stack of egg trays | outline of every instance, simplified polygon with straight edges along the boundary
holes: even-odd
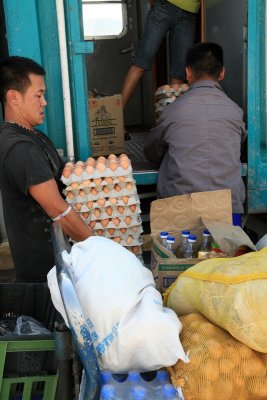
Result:
[[[137,192],[135,181],[132,175],[132,169],[131,165],[126,169],[119,167],[113,172],[108,166],[108,159],[107,166],[103,172],[94,169],[92,173],[86,172],[85,167],[79,176],[74,173],[75,165],[69,177],[65,178],[62,174],[61,180],[67,186],[63,191],[67,201],[80,215],[86,223],[97,235],[109,238],[122,245],[132,252],[136,255],[142,255],[142,247],[141,234],[143,231],[142,226],[140,202]]]
[[[177,85],[179,84],[175,85],[172,87],[168,86],[170,85],[166,85],[159,87],[155,93],[155,110],[157,117],[158,117],[163,110],[168,104],[172,103],[175,99],[188,90],[188,86],[187,84]]]

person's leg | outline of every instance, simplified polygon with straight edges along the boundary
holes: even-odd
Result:
[[[178,83],[185,82],[185,60],[187,51],[195,42],[196,34],[197,14],[189,12],[183,10],[176,6],[176,22],[173,26],[170,31],[170,71],[171,83]]]
[[[142,76],[144,72],[144,69],[136,65],[132,65],[129,69],[123,83],[121,91],[122,99],[122,105],[123,109],[124,109],[130,98],[139,80]]]
[[[170,3],[165,0],[156,0],[153,4],[147,16],[143,33],[133,64],[130,68],[124,80],[121,91],[123,108],[125,107],[129,100],[139,80],[145,71],[151,69],[151,65],[163,39],[166,35],[171,26],[169,19],[168,6]]]

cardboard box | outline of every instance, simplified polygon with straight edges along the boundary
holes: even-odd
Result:
[[[124,152],[124,129],[122,105],[121,95],[114,95],[112,96],[108,96],[97,98],[89,98],[90,125],[91,133],[92,155],[94,156],[107,155],[112,153],[117,154]]]
[[[151,259],[151,268],[156,284],[157,289],[162,293],[170,286],[183,271],[195,264],[204,260],[195,258],[193,259],[177,258],[160,244],[159,239],[159,233],[162,231],[167,231],[176,238],[176,250],[181,245],[181,232],[185,229],[189,229],[191,233],[197,235],[197,243],[200,244],[202,231],[205,227],[203,223],[202,219],[222,221],[231,224],[232,222],[232,215],[231,190],[214,191],[196,193],[157,200],[151,203],[150,218],[152,240]]]

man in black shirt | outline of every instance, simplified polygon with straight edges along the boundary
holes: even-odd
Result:
[[[59,220],[65,233],[80,242],[91,236],[92,232],[79,216],[68,204],[61,195],[62,188],[60,178],[63,167],[63,163],[49,138],[35,127],[43,123],[46,101],[44,96],[46,88],[44,80],[45,72],[41,66],[31,59],[13,56],[6,59],[0,65],[0,98],[4,108],[4,115],[5,121],[0,130],[0,187],[2,195],[4,218],[10,247],[16,271],[17,280],[21,282],[45,282],[47,273],[54,266],[54,260],[50,232],[51,224],[53,219]]]

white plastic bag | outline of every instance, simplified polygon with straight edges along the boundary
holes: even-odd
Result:
[[[41,322],[37,321],[37,320],[30,316],[21,315],[17,317],[14,333],[14,334],[19,335],[51,335],[51,332],[42,325]]]
[[[148,371],[175,364],[179,358],[188,363],[188,358],[183,349],[179,339],[181,324],[175,313],[170,309],[163,307],[161,295],[156,289],[151,271],[143,266],[137,257],[120,245],[109,239],[101,237],[91,237],[83,242],[76,243],[68,256],[68,263],[72,266],[75,288],[84,316],[87,321],[95,348],[100,368],[109,370],[115,373],[122,373],[131,370]],[[67,323],[57,283],[55,267],[48,273],[48,283],[54,305],[62,315]]]

